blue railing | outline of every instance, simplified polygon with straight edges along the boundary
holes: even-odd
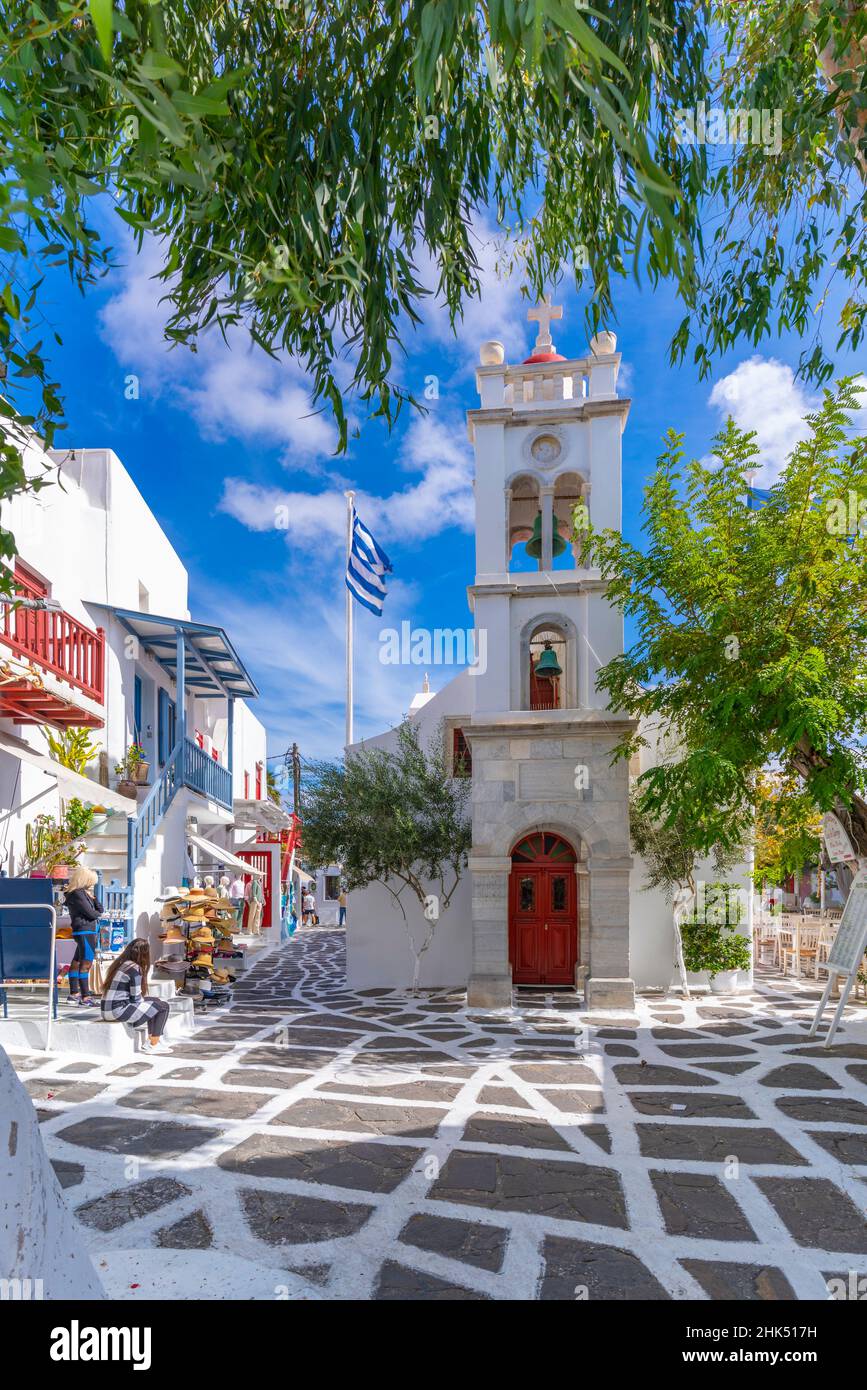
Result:
[[[186,786],[201,793],[226,808],[232,809],[232,777],[230,772],[194,741],[188,738],[184,742],[183,782]]]
[[[178,742],[147,796],[138,809],[136,817],[128,821],[128,850],[129,882],[133,883],[133,874],[182,781],[183,745]]]

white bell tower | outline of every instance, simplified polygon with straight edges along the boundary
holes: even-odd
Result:
[[[472,1004],[502,1005],[510,999],[512,982],[545,985],[586,982],[588,1002],[614,1007],[633,1005],[628,958],[629,847],[627,770],[622,763],[610,768],[610,751],[628,724],[606,710],[607,697],[595,689],[596,670],[623,649],[622,619],[608,603],[599,571],[587,566],[572,518],[589,516],[594,528],[621,528],[621,439],[631,403],[616,393],[620,359],[613,333],[599,333],[584,356],[566,359],[555,350],[550,328],[563,312],[546,300],[527,314],[539,327],[534,351],[520,366],[507,365],[501,342],[483,343],[476,377],[481,406],[468,414],[469,435],[475,451],[476,574],[469,592],[476,632],[476,652],[486,653],[474,678],[474,712],[467,733],[472,747],[474,798]],[[550,853],[574,853],[576,922],[559,932],[556,962],[547,899]],[[548,835],[521,849],[518,861],[530,866],[516,878],[514,850],[523,835]],[[536,864],[525,857],[541,846]]]

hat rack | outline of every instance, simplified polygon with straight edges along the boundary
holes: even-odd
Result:
[[[184,981],[179,985],[179,993],[193,998],[194,1004],[204,1007],[231,1002],[234,979],[232,964],[241,954],[233,939],[239,930],[237,910],[229,900],[214,890],[193,887],[170,891],[162,898],[161,923],[165,930],[160,933],[165,953],[154,965],[171,978]]]

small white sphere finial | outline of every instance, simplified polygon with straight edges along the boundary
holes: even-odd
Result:
[[[490,366],[501,365],[505,359],[505,349],[503,343],[497,340],[489,340],[482,343],[480,349],[480,364],[484,366]]]

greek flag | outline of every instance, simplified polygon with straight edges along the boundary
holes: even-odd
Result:
[[[361,521],[353,505],[351,516],[351,543],[346,572],[346,585],[356,600],[377,615],[381,617],[386,590],[384,575],[392,571],[392,565],[388,557]]]

